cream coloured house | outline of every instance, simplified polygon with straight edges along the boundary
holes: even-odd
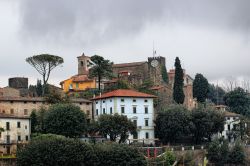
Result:
[[[0,117],[0,126],[4,131],[1,132],[0,137],[0,153],[3,154],[9,154],[16,153],[17,144],[23,144],[27,143],[30,139],[31,130],[30,119],[31,118],[25,117],[19,117],[12,115],[2,114],[1,112]]]

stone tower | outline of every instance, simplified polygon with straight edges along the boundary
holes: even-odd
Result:
[[[78,75],[88,75],[89,73],[89,67],[90,57],[84,55],[84,52],[81,56],[77,57],[78,59]]]
[[[155,86],[156,85],[161,85],[163,84],[162,73],[162,67],[166,67],[165,64],[165,58],[160,56],[156,57],[148,57],[148,67],[149,75]]]

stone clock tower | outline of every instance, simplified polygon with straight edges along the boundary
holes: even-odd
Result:
[[[148,60],[148,68],[150,79],[153,81],[154,85],[162,85],[164,82],[162,78],[162,68],[165,67],[166,67],[165,64],[165,58],[160,56],[156,57],[149,57]]]

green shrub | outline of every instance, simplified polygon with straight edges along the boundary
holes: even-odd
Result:
[[[92,147],[88,144],[72,139],[49,135],[48,137],[44,136],[40,136],[32,141],[25,147],[17,151],[17,165],[20,166],[74,166],[72,165],[79,166],[83,165],[86,166],[90,166],[94,165],[95,161],[97,159]]]
[[[146,161],[144,157],[138,150],[127,145],[121,144],[111,143],[113,144],[98,144],[94,145],[94,149],[97,157],[98,157],[98,161],[97,165],[104,166],[142,166],[146,165]]]

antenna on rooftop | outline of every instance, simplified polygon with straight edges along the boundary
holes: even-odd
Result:
[[[153,59],[155,57],[156,53],[156,51],[154,47],[154,40],[153,43]]]

